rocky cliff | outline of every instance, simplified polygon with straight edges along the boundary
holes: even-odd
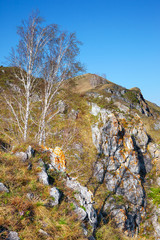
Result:
[[[46,146],[38,146],[34,141],[36,129],[32,128],[30,143],[20,144],[10,130],[9,125],[1,124],[1,130],[0,177],[0,196],[1,200],[0,235],[2,239],[100,239],[155,239],[160,239],[160,226],[159,222],[160,212],[159,208],[160,200],[160,130],[159,126],[160,120],[160,108],[146,101],[138,88],[126,89],[96,75],[88,74],[69,80],[60,92],[53,110],[58,109],[58,114],[48,127],[49,132]],[[7,112],[3,112],[3,118],[8,117]],[[1,105],[4,100],[1,98]],[[33,112],[34,120],[36,119]]]

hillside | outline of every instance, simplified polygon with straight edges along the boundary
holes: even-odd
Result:
[[[160,107],[150,102],[145,100],[139,88],[126,89],[94,74],[86,74],[67,80],[58,93],[49,110],[49,115],[57,113],[47,125],[46,131],[47,135],[45,146],[38,145],[36,137],[38,130],[38,121],[40,117],[41,105],[41,99],[43,95],[43,80],[35,89],[33,96],[29,134],[27,141],[23,142],[17,126],[5,100],[9,98],[13,101],[16,95],[22,91],[22,87],[13,76],[12,69],[0,67],[0,104],[1,108],[0,141],[0,235],[0,239],[9,239],[13,240],[24,239],[88,239],[92,240],[119,239],[160,239],[159,211],[160,197]]]

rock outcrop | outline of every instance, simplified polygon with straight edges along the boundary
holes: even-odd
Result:
[[[134,88],[130,90],[128,90],[119,86],[115,85],[114,87],[110,88],[109,87],[105,88],[105,92],[111,94],[111,99],[115,102],[117,102],[117,100],[125,102],[130,109],[136,109],[141,113],[147,116],[152,116],[152,114],[149,107],[142,94],[139,88]],[[122,110],[124,110],[124,106],[123,108]],[[126,108],[125,111],[127,110]],[[121,109],[121,107],[119,108]]]
[[[51,156],[50,154],[51,163],[52,167],[53,167],[58,170],[64,172],[66,171],[66,163],[65,156],[61,148],[60,147],[56,147],[53,151],[51,149]]]
[[[96,211],[93,206],[94,202],[92,198],[93,198],[93,194],[89,189],[88,191],[87,187],[82,186],[79,182],[72,178],[68,177],[67,178],[66,185],[67,187],[72,189],[75,191],[76,191],[75,197],[78,202],[79,202],[81,209],[78,207],[76,207],[76,211],[78,215],[79,215],[81,220],[83,220],[86,218],[88,218],[90,224],[93,228],[93,230],[96,228],[97,224],[97,215]]]
[[[34,151],[32,147],[30,145],[27,150],[25,151],[27,152],[16,152],[15,155],[19,158],[20,158],[21,161],[25,162],[31,158],[32,157],[33,157],[35,152]]]
[[[99,184],[106,183],[106,191],[109,191],[101,210],[102,214],[110,212],[116,223],[123,231],[127,230],[130,235],[134,235],[135,232],[138,231],[141,220],[145,217],[146,197],[144,187],[143,185],[146,173],[152,169],[151,159],[147,150],[147,146],[149,142],[149,138],[142,123],[138,117],[134,118],[132,122],[128,123],[124,114],[116,115],[112,113],[107,114],[107,110],[98,108],[93,105],[91,113],[95,115],[99,115],[99,121],[92,126],[92,134],[93,142],[97,150],[99,157],[95,165],[94,174],[99,182]],[[120,204],[116,202],[115,198],[119,198],[124,197]],[[133,122],[134,120],[137,124],[135,129]]]

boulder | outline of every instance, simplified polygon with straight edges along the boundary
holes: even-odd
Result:
[[[35,152],[33,148],[29,145],[29,146],[26,152],[16,152],[15,155],[19,158],[20,158],[21,161],[25,162],[32,157],[34,157]]]
[[[27,153],[23,152],[16,152],[15,154],[21,161],[25,162],[28,158],[28,157]]]
[[[69,118],[73,120],[76,120],[78,117],[79,111],[77,110],[71,109],[70,113],[68,115]]]
[[[45,236],[49,236],[49,234],[45,231],[42,229],[41,230],[40,228],[39,233]]]
[[[43,163],[42,159],[39,160],[39,164],[38,168],[42,169],[41,170],[38,174],[39,180],[41,182],[45,185],[49,185],[49,180],[47,172],[45,166],[44,161]]]
[[[26,153],[28,157],[29,160],[31,157],[34,157],[35,152],[33,148],[30,146],[29,146],[26,152]]]
[[[0,183],[0,192],[7,192],[8,194],[9,191],[7,187],[4,187],[6,186],[2,183]]]
[[[60,191],[55,187],[52,187],[50,190],[50,196],[54,198],[52,202],[52,206],[58,205],[60,201],[61,195]]]
[[[20,240],[19,236],[18,238],[18,233],[13,231],[10,231],[6,240]]]
[[[65,156],[61,148],[57,146],[51,153],[50,156],[51,163],[52,167],[53,167],[57,170],[63,172],[67,171],[66,170],[66,163]]]

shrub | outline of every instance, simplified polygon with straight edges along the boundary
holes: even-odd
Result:
[[[138,105],[139,101],[135,92],[131,91],[127,91],[124,95],[123,97],[128,99],[131,103],[137,103]]]

